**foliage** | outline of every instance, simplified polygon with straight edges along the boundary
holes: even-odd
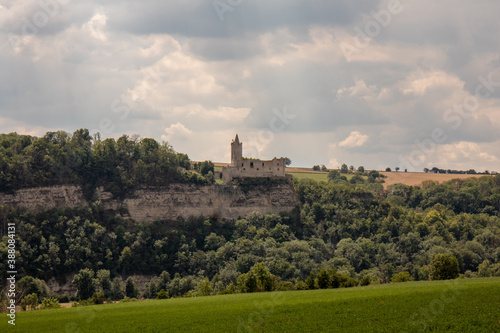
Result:
[[[199,167],[200,173],[204,176],[208,174],[210,172],[214,173],[214,166],[213,162],[209,161],[204,161],[202,162],[201,162]]]
[[[167,292],[163,289],[161,289],[158,293],[156,297],[156,299],[160,299],[158,300],[164,299],[168,299],[169,297],[168,292]]]
[[[139,294],[139,290],[137,284],[137,283],[134,278],[130,277],[126,280],[125,287],[125,293],[126,297],[131,298],[137,298]]]
[[[40,308],[41,309],[51,309],[60,308],[59,300],[55,298],[44,298],[41,303]]]
[[[96,294],[95,292],[89,300],[89,302],[95,305],[103,304],[108,301],[108,300],[104,293],[102,292],[97,292]]]
[[[126,303],[135,302],[139,301],[135,298],[132,298],[126,297],[122,299],[121,302],[122,303]]]
[[[92,138],[87,129],[80,129],[71,134],[62,131],[48,132],[41,138],[13,133],[7,134],[0,134],[0,192],[11,193],[15,190],[22,188],[66,184],[76,184],[82,186],[88,199],[91,199],[97,186],[102,186],[118,197],[122,197],[131,190],[139,186],[150,185],[165,185],[170,183],[195,181],[192,177],[180,169],[190,170],[190,162],[187,155],[177,153],[167,144],[160,144],[151,138],[144,138],[140,140],[124,135],[117,140],[111,139],[101,140],[99,133]],[[211,169],[213,174],[213,163]]]
[[[395,283],[402,282],[406,282],[413,281],[413,279],[409,273],[410,272],[405,271],[404,272],[400,272],[392,276],[391,281],[391,282]]]
[[[95,291],[94,275],[95,275],[94,271],[86,268],[79,271],[79,273],[75,275],[72,282],[77,288],[77,295],[76,293],[77,298],[81,300],[85,300],[91,298]]]
[[[16,282],[16,295],[18,299],[22,299],[26,296],[34,294],[37,296],[37,305],[38,303],[38,299],[43,299],[49,295],[49,290],[47,284],[42,280],[34,278],[31,276],[25,276]]]
[[[38,295],[36,293],[32,293],[32,294],[27,295],[22,299],[21,304],[20,304],[23,310],[24,311],[35,310],[38,305],[39,301]]]
[[[457,260],[459,273],[469,276],[495,276],[500,270],[500,175],[451,181],[444,184],[429,182],[420,187],[397,184],[384,189],[379,182],[380,173],[372,171],[347,176],[352,179],[357,176],[367,178],[364,184],[339,180],[343,175],[334,169],[327,175],[336,182],[293,181],[300,203],[293,212],[267,215],[253,213],[232,222],[200,217],[148,223],[124,219],[120,211],[104,210],[102,202],[91,202],[88,208],[31,212],[16,207],[0,206],[0,218],[2,225],[12,221],[16,223],[19,275],[25,277],[18,282],[19,296],[37,293],[39,300],[49,296],[45,282],[53,278],[61,281],[76,273],[74,282],[80,299],[87,299],[97,292],[103,292],[106,298],[120,301],[125,295],[123,281],[117,276],[144,275],[153,276],[144,293],[144,298],[155,298],[161,289],[174,297],[193,294],[202,287],[210,287],[213,294],[290,288],[292,282],[297,289],[319,288],[317,278],[322,269],[333,270],[342,276],[336,283],[355,286],[360,279],[363,284],[388,283],[396,272],[406,272],[415,280],[426,280],[433,276],[432,258],[439,253],[451,254]],[[99,151],[119,147],[135,147],[145,154],[160,148],[151,141],[137,141],[124,138],[112,144],[97,140],[90,144],[99,144]],[[263,191],[283,181],[280,180],[235,180],[245,191],[258,186]],[[7,238],[1,233],[0,252],[0,283],[5,284],[6,278]],[[259,277],[259,272],[270,279]]]
[[[346,164],[342,164],[341,168],[340,169],[340,173],[345,174],[347,174],[349,171],[348,166]]]
[[[431,267],[431,280],[444,280],[457,278],[459,274],[459,264],[457,259],[454,255],[438,253],[433,256],[430,267]]]
[[[110,296],[111,300],[115,301],[123,299],[125,295],[123,284],[120,278],[116,277],[115,277],[112,282]]]

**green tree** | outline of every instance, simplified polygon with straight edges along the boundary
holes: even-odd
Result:
[[[49,289],[46,283],[40,279],[36,279],[31,276],[26,276],[19,280],[16,284],[16,292],[18,297],[22,299],[26,295],[30,295],[34,293],[37,295],[38,299],[43,299],[49,295]]]
[[[363,166],[359,166],[357,170],[359,173],[364,173],[365,172],[365,168]]]
[[[196,294],[200,296],[207,296],[211,295],[212,291],[212,289],[210,281],[208,278],[205,278],[199,283],[196,289]]]
[[[113,301],[117,301],[123,299],[125,295],[123,284],[121,279],[117,277],[113,279],[111,289],[111,298]]]
[[[210,172],[212,172],[212,176],[214,172],[214,164],[210,161],[203,161],[200,166],[200,173],[205,176],[206,175]]]
[[[430,276],[432,280],[439,280],[454,279],[458,277],[459,273],[459,266],[457,258],[455,256],[448,254],[438,253],[440,254],[435,254],[432,258],[430,266]]]
[[[138,290],[137,284],[134,278],[130,277],[128,278],[127,279],[125,285],[125,296],[129,298],[137,298],[139,293],[139,288]]]
[[[111,296],[111,286],[110,271],[108,270],[100,270],[97,272],[97,276],[98,290],[103,292],[106,298],[110,298]]]
[[[348,166],[346,164],[342,164],[341,168],[340,169],[340,173],[345,174],[347,174],[349,171]]]
[[[94,276],[95,274],[93,270],[87,268],[79,271],[79,273],[75,275],[72,282],[77,288],[77,292],[76,297],[81,300],[85,300],[91,298],[95,291],[95,287]]]
[[[317,278],[317,284],[320,289],[325,289],[331,287],[331,276],[328,270],[327,269],[323,269],[318,273]]]

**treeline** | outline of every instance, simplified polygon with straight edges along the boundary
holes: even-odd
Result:
[[[433,167],[432,169],[426,168],[422,169],[425,173],[429,173],[450,174],[469,174],[488,175],[493,174],[491,175],[495,175],[498,173],[495,171],[491,171],[486,170],[483,172],[477,172],[473,169],[466,170],[466,171],[461,170],[441,169],[437,167]]]
[[[133,138],[125,135],[116,140],[111,138],[103,140],[96,134],[93,138],[86,129],[80,129],[71,134],[61,131],[47,133],[41,138],[13,133],[9,134],[0,134],[0,192],[9,193],[21,188],[68,184],[81,185],[88,199],[92,198],[93,191],[99,186],[103,186],[117,197],[123,197],[128,191],[140,185],[163,185],[176,182],[188,182],[203,183],[208,181],[195,173],[184,172],[192,167],[188,155],[175,152],[172,147],[165,143],[161,144],[153,139],[145,138],[141,139]]]
[[[0,218],[4,227],[9,221],[16,224],[17,240],[16,265],[20,276],[30,276],[47,281],[53,277],[64,283],[68,276],[87,268],[97,275],[100,270],[108,271],[111,279],[121,276],[141,275],[156,276],[150,283],[150,295],[160,291],[157,280],[165,270],[171,279],[161,287],[170,296],[180,296],[203,287],[213,293],[260,290],[253,287],[256,270],[268,272],[274,289],[303,288],[309,278],[309,288],[318,285],[319,274],[325,270],[331,281],[341,281],[346,286],[389,282],[397,276],[426,281],[432,276],[432,259],[440,253],[456,259],[459,273],[467,277],[500,275],[500,175],[449,181],[445,184],[426,182],[420,187],[397,184],[385,190],[381,184],[318,183],[306,180],[298,181],[294,184],[301,203],[293,213],[264,215],[253,213],[236,221],[220,221],[201,217],[145,223],[123,219],[118,212],[104,211],[100,202],[95,202],[86,209],[32,213],[10,207],[0,207]],[[6,280],[7,236],[0,245],[0,271],[2,284]]]

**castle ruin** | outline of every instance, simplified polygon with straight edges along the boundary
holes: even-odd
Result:
[[[257,159],[243,158],[242,149],[242,142],[240,142],[237,133],[235,138],[231,144],[231,164],[222,168],[222,178],[227,183],[231,182],[233,178],[260,178],[264,177],[275,178],[285,178],[285,170],[286,158],[274,158],[271,160],[261,160]]]

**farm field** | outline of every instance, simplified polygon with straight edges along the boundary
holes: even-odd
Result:
[[[417,172],[381,172],[385,177],[386,175],[384,186],[386,187],[393,184],[400,183],[407,185],[413,186],[417,185],[421,185],[423,181],[427,180],[431,180],[440,183],[446,182],[453,179],[465,179],[473,177],[481,177],[486,175],[460,174],[440,174]]]
[[[411,186],[420,186],[424,181],[429,180],[435,181],[439,183],[443,183],[453,179],[465,179],[473,177],[481,177],[485,175],[459,174],[440,174],[417,172],[379,172],[385,176],[383,185],[386,189],[390,185],[400,183]],[[328,181],[327,177],[328,173],[315,171],[309,168],[295,168],[287,168],[287,174],[291,174],[294,178],[301,179],[308,178],[317,181]],[[349,179],[354,175],[351,174],[343,174]]]
[[[242,294],[148,301],[17,313],[15,332],[206,332],[397,332],[433,331],[438,332],[500,332],[500,278],[484,278],[480,279],[459,279],[451,281],[423,281],[341,289]]]
[[[304,179],[310,179],[316,181],[323,181],[327,182],[328,180],[327,175],[328,177],[328,173],[314,172],[306,173],[308,172],[288,172],[287,170],[286,174],[290,174],[294,177],[293,178],[301,180]],[[348,175],[346,175],[349,179]]]

